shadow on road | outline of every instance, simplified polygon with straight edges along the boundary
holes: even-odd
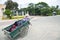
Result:
[[[14,39],[16,40],[21,38],[25,38],[23,37],[27,36],[29,27],[24,27],[26,28],[23,28],[22,32]]]

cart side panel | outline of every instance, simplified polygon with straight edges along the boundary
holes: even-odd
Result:
[[[17,28],[17,29],[10,33],[11,37],[14,38],[19,34],[20,34],[21,28],[25,27],[25,26],[29,25],[28,22],[25,22],[25,24],[24,22],[22,26]]]

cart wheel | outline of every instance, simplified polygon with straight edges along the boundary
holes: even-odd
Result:
[[[21,37],[25,37],[23,36],[27,35],[28,31],[28,28],[30,27],[23,27],[21,32],[20,35]]]
[[[8,37],[10,40],[14,40],[9,34]]]

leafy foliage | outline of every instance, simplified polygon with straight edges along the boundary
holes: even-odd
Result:
[[[12,12],[8,9],[6,9],[4,13],[8,16],[7,17],[11,19],[11,16]]]
[[[59,6],[57,4],[56,8],[55,6],[51,6],[51,8],[47,3],[43,2],[40,2],[36,4],[32,3],[30,3],[27,8],[22,8],[23,10],[28,11],[30,15],[37,15],[48,16],[52,15],[52,14],[54,11],[58,14],[60,14],[59,10],[60,11],[59,9],[58,11]]]
[[[18,9],[18,5],[15,1],[14,3],[12,0],[10,1],[5,2],[6,6],[6,9],[14,10],[13,9],[17,10]]]

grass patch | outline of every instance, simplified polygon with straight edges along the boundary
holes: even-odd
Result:
[[[12,16],[12,19],[15,19],[24,18],[24,16]]]
[[[7,18],[3,17],[2,20],[10,20],[17,19],[21,19],[25,17],[23,16],[12,16],[12,19]]]

